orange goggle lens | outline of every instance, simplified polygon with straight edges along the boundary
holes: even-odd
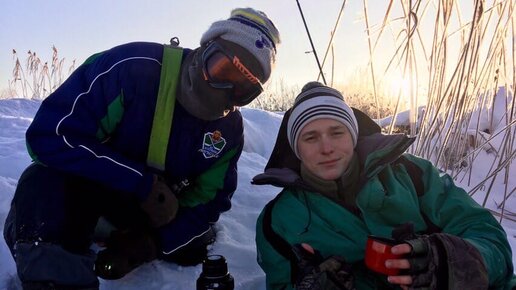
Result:
[[[232,92],[232,100],[234,105],[241,106],[248,104],[263,91],[263,87],[257,77],[255,77],[239,59],[237,56],[231,55],[223,50],[215,41],[206,48],[203,54],[203,71],[205,80],[213,87],[219,89],[230,89]]]

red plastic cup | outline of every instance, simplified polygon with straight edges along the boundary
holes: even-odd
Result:
[[[391,269],[385,267],[385,261],[389,259],[398,259],[403,258],[404,255],[398,255],[392,254],[391,250],[393,246],[394,246],[400,243],[392,239],[370,235],[367,240],[365,255],[365,263],[368,268],[378,273],[384,274],[389,276],[398,275],[400,270],[401,269]]]

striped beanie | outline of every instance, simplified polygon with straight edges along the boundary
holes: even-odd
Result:
[[[266,14],[260,11],[250,8],[238,8],[231,11],[230,19],[214,22],[201,38],[200,44],[203,45],[219,37],[226,40],[237,44],[249,51],[259,62],[263,70],[264,76],[261,80],[262,83],[266,82],[269,78],[276,59],[276,47],[280,42],[280,38],[279,33],[272,21],[268,18]]]
[[[318,82],[310,82],[303,87],[301,92],[296,98],[287,125],[287,136],[290,146],[298,158],[300,158],[297,148],[297,144],[300,133],[304,127],[310,122],[318,119],[325,118],[333,119],[344,124],[349,130],[353,140],[353,146],[355,147],[357,143],[358,133],[358,124],[352,109],[344,102],[342,94],[335,89],[325,86]]]

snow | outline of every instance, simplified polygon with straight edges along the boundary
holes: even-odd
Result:
[[[210,249],[211,253],[224,255],[228,261],[228,267],[235,280],[235,289],[265,289],[265,275],[256,262],[255,233],[255,221],[263,206],[278,193],[280,189],[270,186],[255,186],[250,184],[251,178],[262,171],[271,153],[282,118],[282,114],[247,108],[242,108],[245,131],[245,147],[238,165],[239,174],[238,187],[234,195],[232,209],[222,215],[216,226],[217,232],[217,239]],[[0,100],[0,230],[3,231],[4,223],[19,177],[23,170],[30,162],[25,146],[24,134],[41,102],[21,99]],[[185,267],[161,261],[155,261],[144,265],[119,280],[113,281],[101,281],[101,289],[195,289],[196,280],[201,271],[201,266]],[[14,262],[3,239],[0,239],[0,289],[20,289]],[[472,186],[485,177],[486,164],[490,164],[488,152],[482,151],[477,162],[473,163]],[[493,187],[486,207],[496,209],[496,202],[503,200],[504,185],[503,178],[498,177]],[[516,222],[505,219],[502,224],[507,233],[513,252],[513,263],[516,263]],[[514,212],[516,208],[516,198],[512,197],[508,199],[506,208]],[[466,179],[456,181],[467,189],[471,188]],[[480,192],[473,196],[480,204],[484,197]],[[511,181],[509,192],[515,187],[515,181]],[[516,170],[513,161],[511,173]]]

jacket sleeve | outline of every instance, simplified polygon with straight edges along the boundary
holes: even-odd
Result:
[[[502,287],[512,275],[513,270],[511,249],[505,232],[489,211],[481,206],[468,195],[465,190],[455,185],[451,177],[441,172],[426,160],[411,156],[409,158],[424,170],[423,180],[425,192],[420,201],[422,210],[434,224],[441,228],[443,233],[460,237],[472,245],[480,254],[487,269],[490,287]]]
[[[43,101],[31,124],[26,133],[27,147],[34,161],[38,162],[51,167],[96,181],[116,190],[135,193],[142,199],[150,190],[153,176],[145,170],[145,164],[129,159],[122,154],[111,149],[107,144],[109,134],[113,133],[131,102],[124,94],[124,89],[130,81],[126,76],[127,72],[122,70],[128,66],[130,61],[124,58],[122,48],[115,48],[92,56],[73,73],[60,87]],[[156,67],[159,72],[160,63],[155,60],[148,59],[139,61],[149,66]]]
[[[163,255],[169,255],[186,246],[196,238],[202,236],[218,220],[221,213],[231,209],[231,199],[237,187],[237,163],[242,151],[243,145],[243,135],[241,135],[239,142],[236,142],[236,147],[230,149],[215,163],[206,171],[196,177],[190,189],[185,192],[181,193],[179,197],[180,207],[175,219],[170,223],[159,229],[160,241]]]

